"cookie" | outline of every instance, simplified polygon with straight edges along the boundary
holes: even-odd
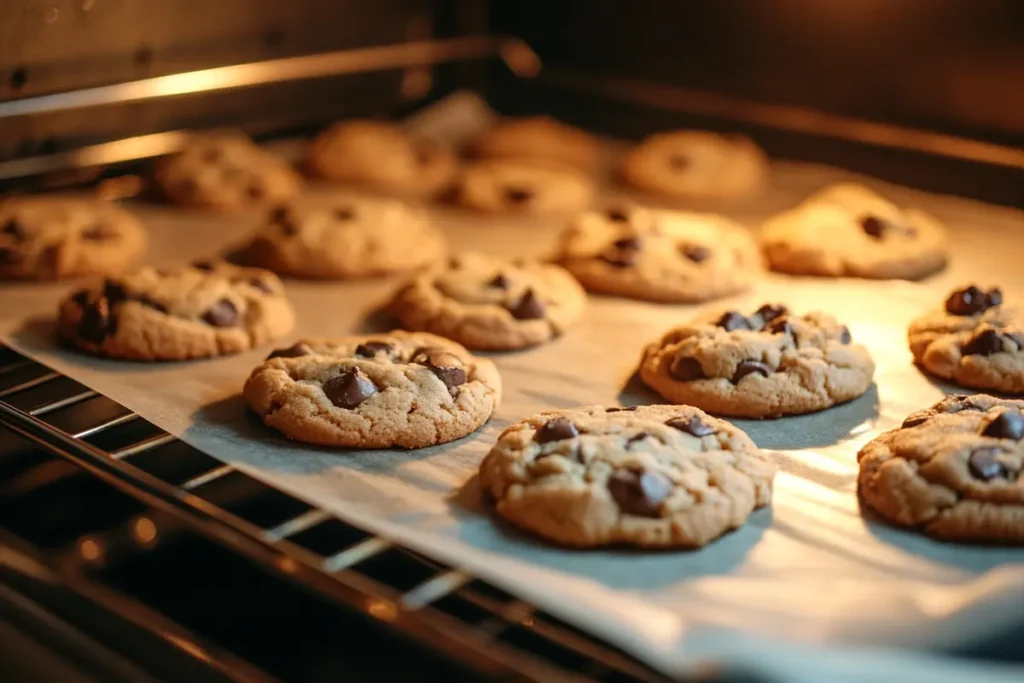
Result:
[[[1024,544],[1024,414],[1024,401],[999,399],[988,395],[947,396],[930,408],[911,414],[899,428],[882,434],[864,446],[858,454],[859,465],[858,489],[862,501],[892,524],[915,528],[929,535],[943,540]]]
[[[650,135],[625,156],[621,170],[621,177],[624,182],[640,190],[669,197],[704,198],[735,198],[755,193],[765,184],[768,173],[767,159],[761,149],[749,139],[740,135],[723,135],[707,132],[682,130]]]
[[[1001,290],[994,288],[984,291],[973,285],[951,292],[942,308],[927,313],[911,322],[908,331],[909,344],[916,363],[930,373],[965,387],[994,390],[1009,393],[1024,393],[1024,321],[1019,312],[1004,304]]]
[[[542,413],[506,428],[480,466],[480,483],[496,502],[497,512],[514,524],[563,546],[584,547],[625,544],[651,548],[698,547],[743,524],[754,509],[770,504],[775,467],[743,431],[690,406],[649,406],[618,408],[596,406]]]
[[[782,305],[766,304],[750,315],[733,310],[708,315],[671,330],[644,350],[639,369],[641,381],[672,403],[693,405],[712,413],[739,417],[764,418],[818,411],[860,396],[871,386],[875,365],[865,346],[853,341],[849,329],[827,314],[814,312],[797,316]]]
[[[360,185],[411,196],[424,197],[437,195],[449,187],[458,168],[454,154],[443,145],[424,139],[418,139],[397,126],[388,123],[366,120],[351,120],[337,123],[320,134],[312,144],[307,160],[309,169],[314,175],[329,180]]]
[[[250,407],[271,427],[296,440],[326,446],[363,449],[396,447],[417,448],[444,443],[466,436],[484,424],[501,402],[501,379],[493,362],[472,356],[458,344],[431,334],[398,332],[377,335],[302,340],[289,347],[275,351],[249,377],[242,392]]]
[[[131,214],[115,205],[100,201],[42,197],[34,198],[27,197],[0,201],[0,279],[49,280],[87,276],[104,276],[118,274],[133,265],[146,249],[147,235],[139,221]]]
[[[155,173],[155,180],[167,198],[180,205],[226,211],[237,210],[255,206],[280,203],[297,194],[300,189],[300,179],[297,173],[281,158],[260,148],[242,134],[219,134],[194,137],[178,152],[158,162]]]
[[[597,163],[598,147],[596,140],[587,132],[547,116],[538,116],[504,121],[487,132],[474,146],[474,153],[481,158],[535,160],[557,162],[585,171],[592,171]]]
[[[425,266],[442,258],[446,250],[444,235],[433,226],[425,214],[397,200],[352,196],[315,200],[295,201],[272,208],[263,226],[248,243],[231,254],[232,262],[268,269],[286,276],[320,279],[350,279],[405,271]]]
[[[122,359],[150,361],[175,361],[224,355],[244,351],[288,334],[294,327],[294,313],[277,276],[264,270],[240,268],[226,264],[213,264],[160,270],[144,268],[117,278],[111,278],[75,292],[62,302],[59,313],[58,334],[65,341],[88,353]]]
[[[529,214],[534,215],[555,214],[579,211],[589,206],[593,201],[596,190],[593,182],[585,175],[567,166],[546,162],[505,159],[479,162],[466,168],[460,178],[456,195],[460,203],[467,207],[491,213]]]
[[[662,302],[699,302],[746,291],[762,272],[761,258],[754,241],[742,227],[723,217],[717,215],[651,210],[635,205],[620,205],[601,211],[588,211],[576,218],[562,235],[555,259],[574,275],[588,291]]]
[[[934,217],[915,209],[903,209],[860,185],[844,184],[831,187],[811,197],[799,206],[776,216],[766,222],[760,234],[760,243],[772,269],[784,273],[839,277],[919,279],[942,269],[946,263],[948,247],[945,228]]]
[[[522,261],[514,264],[481,254],[469,252],[457,255],[435,268],[420,274],[397,293],[391,307],[406,329],[426,331],[445,336],[473,349],[500,350],[518,349],[543,343],[561,334],[579,319],[585,306],[585,294],[573,277],[559,266],[533,261]]]

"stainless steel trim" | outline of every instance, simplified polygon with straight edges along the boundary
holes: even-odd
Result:
[[[314,508],[296,517],[266,531],[265,536],[270,542],[275,542],[299,533],[330,519],[332,518],[328,513],[322,510]]]
[[[41,416],[86,400],[98,396],[97,392],[91,390],[87,390],[77,394],[45,404],[28,411],[30,415],[37,416]]]
[[[0,163],[0,180],[24,177],[70,169],[100,166],[153,157],[171,153],[181,148],[188,137],[187,133],[179,131],[168,132],[134,137],[85,147],[66,152],[16,159]]]
[[[392,547],[391,543],[380,538],[374,537],[358,543],[323,560],[322,566],[325,571],[331,573],[338,572],[371,557]]]
[[[187,481],[180,485],[186,491],[191,491],[199,487],[211,482],[235,471],[233,467],[229,465],[224,465],[208,471],[205,473]]]
[[[136,413],[126,413],[102,423],[73,434],[71,436],[77,439],[83,439],[111,428],[119,426],[133,421],[140,418]]]
[[[474,578],[461,570],[456,569],[443,572],[410,590],[401,597],[402,609],[411,610],[419,609],[459,589]]]
[[[49,372],[40,376],[1,391],[0,392],[0,399],[4,398],[24,390],[30,389],[43,384],[57,378],[62,376],[56,372]]]
[[[110,457],[118,460],[128,457],[174,442],[178,439],[171,434],[165,433],[150,438],[132,445],[113,451],[109,453]]]

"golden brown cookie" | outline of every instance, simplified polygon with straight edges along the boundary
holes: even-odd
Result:
[[[597,162],[598,148],[597,142],[589,133],[547,116],[531,117],[505,120],[486,133],[474,146],[475,155],[485,158],[539,160],[557,162],[574,167],[586,172],[593,170]]]

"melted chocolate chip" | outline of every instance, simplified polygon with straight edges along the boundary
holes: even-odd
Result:
[[[251,184],[246,187],[246,192],[247,196],[255,200],[259,200],[263,198],[266,194],[265,190],[261,185]]]
[[[679,356],[672,363],[669,368],[669,373],[672,378],[681,381],[691,381],[704,378],[705,374],[700,363],[696,358]]]
[[[113,334],[116,328],[116,323],[112,316],[108,302],[102,299],[84,307],[82,317],[77,328],[77,333],[82,339],[95,344],[101,344],[108,335]]]
[[[356,213],[352,207],[339,207],[334,209],[333,216],[336,220],[343,221],[349,221],[355,219]]]
[[[201,155],[202,160],[208,163],[217,163],[222,157],[222,151],[218,148],[206,148]]]
[[[102,241],[110,239],[116,236],[114,232],[102,225],[94,225],[84,230],[81,234],[83,239],[90,241]]]
[[[192,267],[198,270],[205,272],[211,272],[214,268],[213,262],[209,261],[197,261],[192,264]]]
[[[78,291],[71,297],[71,301],[72,301],[81,307],[86,305],[89,301],[90,293],[88,289],[83,289]]]
[[[738,384],[742,379],[751,374],[758,374],[764,377],[769,376],[773,371],[771,367],[763,362],[752,360],[745,360],[739,364],[734,375],[731,380],[734,384]]]
[[[606,413],[623,412],[632,412],[637,410],[637,406],[624,406],[620,407],[610,407],[606,409]]]
[[[708,248],[700,245],[690,244],[684,244],[679,247],[680,253],[690,260],[696,263],[699,263],[704,261],[711,256],[711,250]]]
[[[393,355],[395,351],[394,347],[390,343],[379,341],[369,341],[358,345],[355,350],[355,354],[360,357],[371,358],[375,357],[379,353],[383,353],[389,356]]]
[[[752,325],[748,319],[737,311],[728,311],[721,316],[715,323],[715,325],[728,331],[741,330],[739,329],[748,330],[752,329]]]
[[[445,384],[449,392],[454,398],[458,393],[458,387],[466,383],[467,375],[460,359],[452,353],[440,348],[424,348],[416,351],[411,358],[412,363],[422,365],[428,369]]]
[[[1003,451],[996,448],[985,447],[974,450],[969,457],[968,462],[968,466],[971,473],[975,478],[985,481],[1001,477],[1005,477],[1008,473],[1007,467],[996,457]]]
[[[510,204],[521,205],[533,198],[534,194],[532,190],[528,188],[518,187],[507,187],[505,190],[505,201]]]
[[[889,228],[889,224],[884,219],[871,215],[860,218],[860,226],[865,233],[873,238],[880,239],[884,237],[885,233]]]
[[[510,283],[508,278],[503,274],[499,273],[487,283],[487,287],[492,287],[504,290],[507,290]]]
[[[128,299],[127,291],[123,285],[115,281],[109,279],[104,282],[103,293],[103,297],[106,298],[110,305],[112,307]]]
[[[580,432],[576,426],[569,420],[562,418],[556,418],[548,421],[537,430],[534,436],[534,441],[541,444],[568,439],[578,436]]]
[[[626,442],[626,447],[628,448],[633,444],[640,441],[650,437],[650,434],[644,432],[640,432],[628,438]]]
[[[293,358],[313,354],[313,349],[303,342],[298,342],[287,348],[276,349],[267,356],[266,361],[275,358]]]
[[[27,237],[27,231],[21,223],[17,219],[11,218],[4,223],[2,227],[0,227],[0,234],[1,234],[11,237],[17,242],[23,242]]]
[[[717,433],[714,428],[706,424],[698,416],[692,416],[689,418],[678,417],[667,420],[666,425],[673,428],[690,434],[698,438]]]
[[[776,318],[788,314],[789,312],[786,306],[779,304],[764,304],[753,314],[762,320],[762,326],[766,325]]]
[[[685,156],[678,154],[668,157],[668,164],[671,169],[675,171],[679,171],[684,170],[689,167],[690,163],[689,159]]]
[[[323,385],[323,391],[332,404],[342,409],[353,409],[374,395],[379,392],[376,385],[358,369],[347,369],[339,375],[326,380]]]
[[[642,246],[642,240],[637,236],[628,236],[615,240],[600,258],[612,266],[623,267],[628,267],[633,265],[637,262]]]
[[[248,284],[257,289],[267,294],[275,294],[269,283],[262,279],[257,277],[255,277],[248,280]]]
[[[659,517],[662,504],[670,495],[673,487],[672,482],[664,474],[643,470],[616,470],[609,479],[607,484],[609,492],[618,505],[621,511],[629,514],[646,517]]]
[[[1019,410],[1005,410],[998,415],[988,423],[981,433],[984,436],[1002,439],[1008,439],[1019,441],[1024,438],[1024,417]]]
[[[527,289],[517,304],[509,310],[514,318],[521,320],[536,319],[543,318],[545,314],[545,306],[535,295],[532,289]]]
[[[628,223],[629,219],[629,214],[627,209],[620,207],[607,208],[604,215],[611,221],[615,222]]]
[[[217,302],[204,314],[202,319],[208,324],[215,327],[230,327],[236,325],[238,318],[238,311],[235,305],[229,300],[222,299]]]
[[[849,345],[852,341],[852,336],[847,326],[843,326],[841,331],[839,340],[841,344],[845,345]]]
[[[977,287],[973,285],[955,291],[950,294],[945,303],[945,309],[950,315],[965,316],[975,315],[1002,303],[1002,294],[1000,289],[996,288],[991,289],[986,293]]]
[[[921,414],[913,414],[907,417],[902,424],[900,428],[908,428],[920,425],[928,421],[931,416],[925,412]]]
[[[795,330],[785,317],[780,317],[774,319],[767,324],[764,329],[767,332],[774,335],[777,334],[783,334],[795,339]]]
[[[269,217],[271,223],[286,223],[290,218],[290,207],[286,205],[279,205],[272,208],[270,212]]]
[[[1004,338],[994,329],[988,328],[978,332],[974,335],[963,345],[961,350],[963,355],[976,355],[987,356],[1004,351]]]
[[[144,296],[138,298],[138,302],[145,306],[165,314],[169,312],[169,310],[167,306],[148,297]]]

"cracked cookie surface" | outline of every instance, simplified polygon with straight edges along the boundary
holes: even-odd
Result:
[[[398,200],[355,196],[290,202],[271,209],[264,225],[248,243],[232,254],[231,261],[271,270],[281,275],[317,279],[350,279],[411,270],[430,264],[443,257],[446,247],[443,234],[431,224],[426,215]]]
[[[582,210],[593,202],[597,190],[589,177],[566,165],[536,160],[508,159],[493,159],[479,162],[467,167],[461,175],[457,188],[457,199],[462,205],[485,212],[536,215],[557,214]]]
[[[62,339],[91,354],[131,360],[170,361],[202,358],[241,352],[288,334],[294,326],[294,311],[277,276],[265,270],[244,268],[221,263],[165,269],[144,268],[116,278],[110,278],[75,292],[62,302],[59,313],[58,334]]]
[[[182,150],[158,162],[155,173],[157,183],[168,198],[177,204],[226,211],[236,210],[261,205],[275,204],[287,200],[298,193],[301,182],[297,173],[284,159],[262,149],[243,134],[218,134],[192,137]]]
[[[518,349],[543,343],[561,334],[581,317],[587,296],[572,276],[560,267],[535,261],[508,262],[473,252],[456,254],[442,265],[418,275],[397,293],[391,307],[406,329],[429,331],[450,338],[473,349],[502,350]]]
[[[1024,401],[999,399],[988,395],[947,396],[930,408],[911,414],[899,429],[886,432],[864,446],[857,455],[860,465],[858,488],[862,500],[892,524],[920,529],[928,535],[947,540],[1024,544],[1024,414]]]
[[[589,291],[646,300],[683,303],[709,300],[741,292],[749,288],[762,271],[761,257],[753,239],[741,226],[721,216],[649,209],[631,204],[623,204],[600,211],[588,211],[577,217],[561,236],[556,260],[574,275]]]
[[[614,408],[595,406],[541,413],[506,428],[480,466],[480,481],[496,502],[497,512],[518,526],[561,545],[580,547],[626,544],[652,548],[698,547],[743,524],[754,509],[770,504],[775,467],[742,430],[689,406],[649,406]]]
[[[396,125],[384,122],[368,120],[350,120],[337,123],[322,132],[312,144],[308,158],[308,165],[313,174],[328,180],[359,185],[416,197],[427,197],[437,195],[449,187],[457,171],[457,161],[451,150],[441,144],[414,136]]]
[[[848,329],[829,315],[818,312],[797,315],[780,305],[766,304],[750,315],[735,311],[717,312],[673,329],[645,348],[639,367],[640,377],[645,384],[671,402],[696,406],[715,414],[743,417],[762,418],[819,411],[860,396],[871,386],[875,365],[866,348],[853,340]]]
[[[432,334],[397,332],[330,339],[306,339],[272,353],[249,377],[242,392],[249,405],[271,427],[295,440],[327,446],[362,449],[398,447],[417,448],[444,443],[466,436],[484,424],[501,402],[501,379],[493,362],[475,357],[458,344]]]
[[[931,311],[911,322],[908,331],[908,341],[916,363],[932,374],[966,387],[995,390],[1007,393],[1024,393],[1024,322],[1019,311],[1003,303],[1002,292],[997,288],[984,290],[972,285],[954,291],[949,295],[942,308]]]
[[[623,180],[634,187],[649,192],[670,197],[714,198],[739,197],[755,193],[766,183],[768,172],[767,157],[754,142],[741,135],[723,135],[699,131],[682,130],[651,135],[629,152],[624,160],[621,171]]]
[[[596,140],[587,132],[547,116],[536,116],[503,121],[489,131],[474,144],[474,152],[481,158],[529,159],[558,162],[586,171],[592,170],[597,162],[598,148]]]
[[[940,270],[945,266],[948,248],[945,228],[936,218],[916,209],[903,209],[863,186],[843,183],[826,189],[809,198],[799,206],[769,219],[764,225],[759,237],[765,255],[772,269],[784,273],[839,277],[919,279]]]

